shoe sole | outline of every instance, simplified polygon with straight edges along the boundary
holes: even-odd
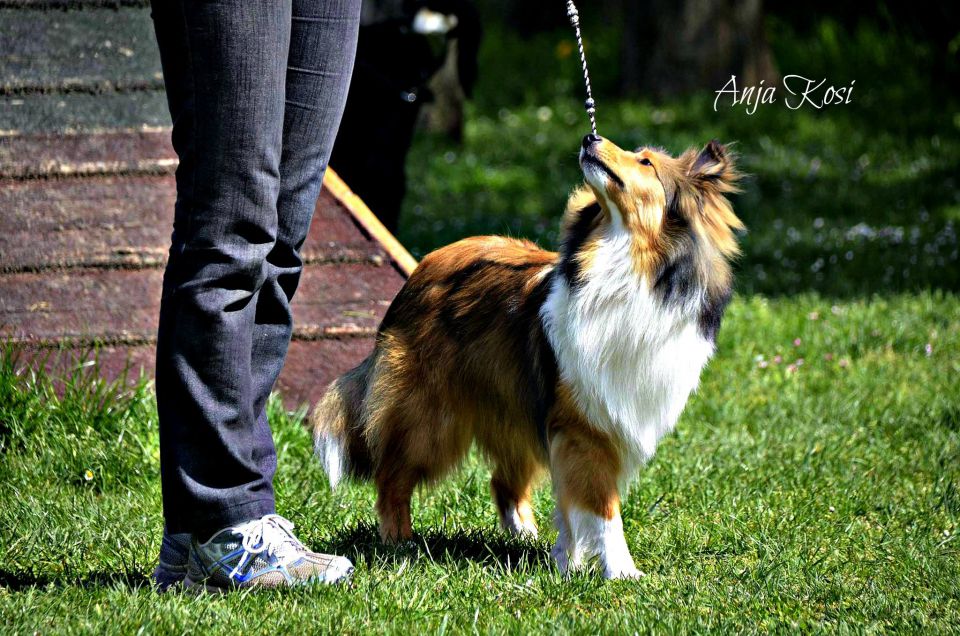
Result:
[[[352,579],[353,573],[353,569],[335,581],[329,582],[317,577],[286,585],[276,586],[272,587],[252,585],[244,587],[224,587],[208,583],[204,580],[196,581],[187,576],[182,583],[182,589],[196,594],[204,593],[215,594],[225,594],[236,591],[255,589],[286,589],[318,585],[338,585],[346,583]]]

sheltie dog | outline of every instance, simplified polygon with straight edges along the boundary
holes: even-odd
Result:
[[[621,500],[642,464],[653,457],[659,438],[671,431],[713,350],[722,315],[731,296],[731,260],[738,252],[735,232],[744,227],[724,195],[736,191],[738,176],[731,154],[716,141],[675,158],[652,147],[629,152],[597,135],[586,135],[578,157],[586,183],[571,194],[563,221],[560,253],[546,251],[529,242],[495,236],[467,238],[428,254],[413,272],[385,314],[371,356],[333,382],[310,418],[317,453],[334,487],[344,476],[373,479],[378,491],[376,507],[383,541],[399,541],[411,538],[410,498],[417,485],[436,481],[458,465],[474,441],[492,466],[491,492],[503,528],[515,534],[537,535],[530,495],[540,472],[549,468],[555,496],[558,536],[552,555],[561,571],[576,570],[596,556],[607,579],[639,576],[625,541],[620,513]]]

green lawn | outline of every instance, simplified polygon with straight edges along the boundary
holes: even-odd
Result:
[[[607,583],[590,574],[563,579],[548,564],[550,495],[546,488],[538,495],[537,515],[544,531],[540,542],[510,541],[497,529],[487,490],[488,470],[475,458],[440,488],[419,493],[414,503],[418,536],[413,545],[397,549],[381,547],[375,537],[372,488],[354,485],[332,495],[298,420],[273,404],[272,417],[280,453],[278,500],[310,545],[351,555],[359,567],[349,587],[215,599],[156,594],[144,585],[159,543],[160,518],[155,414],[149,390],[99,393],[81,377],[60,401],[44,381],[12,376],[10,364],[3,365],[0,387],[0,613],[17,632],[111,629],[115,632],[278,629],[300,634],[310,629],[354,631],[466,630],[523,632],[546,629],[655,630],[709,628],[746,631],[797,628],[950,631],[960,625],[960,323],[956,296],[924,293],[834,304],[810,294],[774,302],[758,296],[735,301],[720,339],[720,349],[677,428],[642,475],[623,509],[628,543],[646,577],[638,582]]]
[[[389,632],[755,632],[786,631],[957,633],[960,629],[960,337],[960,267],[956,229],[960,211],[960,107],[928,85],[906,95],[898,88],[915,86],[924,51],[894,42],[878,43],[870,30],[837,40],[826,25],[812,43],[780,34],[777,60],[792,73],[840,68],[856,76],[864,99],[854,108],[820,113],[713,111],[710,93],[658,105],[646,100],[597,99],[600,132],[623,145],[658,144],[674,151],[715,138],[737,142],[744,169],[752,175],[735,206],[749,227],[738,272],[738,294],[720,331],[719,349],[676,429],[643,472],[623,508],[627,540],[645,579],[610,583],[588,573],[565,579],[549,567],[551,497],[546,487],[537,494],[540,541],[518,542],[500,533],[488,494],[488,471],[476,456],[440,487],[418,493],[414,502],[417,540],[401,548],[383,547],[375,537],[372,488],[355,484],[331,494],[300,420],[272,401],[270,413],[279,449],[278,504],[310,546],[350,555],[359,567],[348,587],[208,598],[154,593],[145,583],[159,544],[161,520],[155,407],[149,383],[132,390],[98,384],[81,368],[58,399],[47,378],[15,375],[11,349],[0,364],[0,632]],[[527,236],[553,247],[564,198],[577,179],[576,149],[587,120],[578,106],[575,62],[551,57],[557,38],[521,43],[493,33],[504,46],[484,49],[487,64],[527,50],[526,78],[572,77],[524,85],[513,76],[485,78],[471,111],[463,147],[422,135],[411,152],[411,185],[401,237],[417,255],[464,235],[491,232]],[[600,67],[608,51],[598,45],[593,63]]]

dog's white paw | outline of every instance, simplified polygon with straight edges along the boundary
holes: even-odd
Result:
[[[538,530],[536,526],[532,524],[523,524],[515,531],[513,531],[513,534],[519,537],[527,539],[534,539],[538,538]]]

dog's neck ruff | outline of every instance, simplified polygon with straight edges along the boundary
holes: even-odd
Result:
[[[698,384],[700,372],[713,352],[715,346],[698,331],[697,320],[702,294],[695,294],[684,303],[664,303],[653,290],[651,282],[634,271],[630,255],[630,234],[622,225],[613,223],[599,240],[590,263],[575,288],[563,275],[556,275],[541,314],[545,332],[556,356],[561,381],[567,385],[578,407],[593,426],[611,436],[619,446],[623,468],[620,480],[624,492],[640,466],[654,454],[659,438],[672,430],[690,394]]]

